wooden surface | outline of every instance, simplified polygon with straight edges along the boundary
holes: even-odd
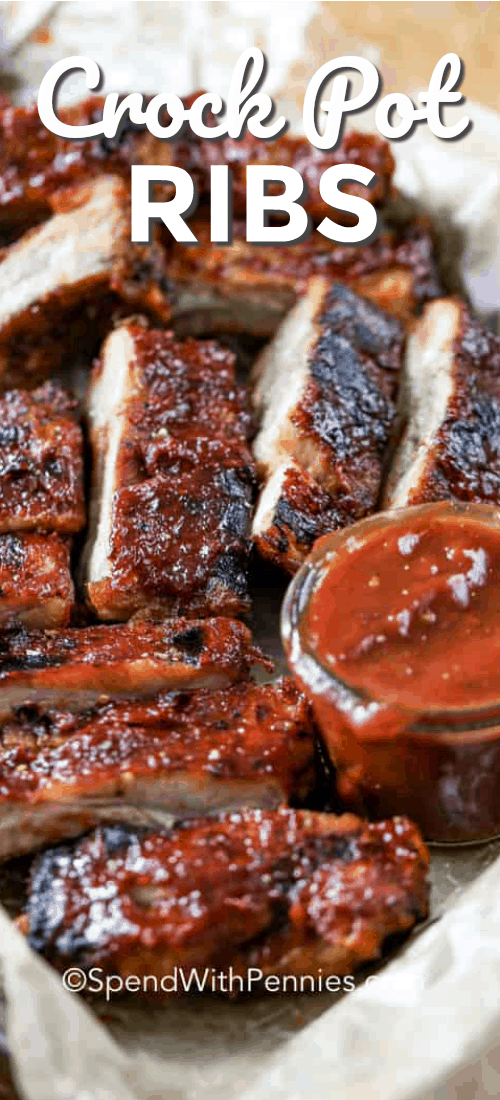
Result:
[[[500,110],[500,97],[497,60],[500,46],[500,3],[496,2],[405,2],[328,2],[324,0],[308,29],[308,57],[293,66],[292,81],[297,87],[307,81],[317,66],[332,57],[360,52],[380,68],[386,92],[398,90],[409,93],[427,86],[434,64],[447,52],[457,52],[465,64],[465,76],[462,87],[467,97],[495,109]]]

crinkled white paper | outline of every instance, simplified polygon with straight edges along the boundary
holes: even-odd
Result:
[[[164,1007],[145,1006],[132,999],[104,1006],[108,1031],[78,997],[64,991],[59,977],[33,953],[0,909],[0,961],[7,1001],[6,1025],[20,1094],[28,1100],[216,1100],[311,1100],[415,1100],[483,1100],[500,1096],[500,847],[498,842],[473,848],[432,850],[433,918],[446,914],[415,937],[393,962],[336,1004],[331,996],[275,997],[231,1005],[219,1000],[176,1001]],[[0,62],[20,100],[31,98],[51,63],[71,54],[85,54],[98,60],[106,76],[105,90],[173,91],[180,95],[201,86],[225,95],[236,58],[249,44],[262,47],[270,60],[266,90],[277,95],[280,111],[300,128],[300,103],[306,81],[324,61],[320,5],[310,0],[262,0],[207,3],[77,2],[65,3],[0,3]],[[493,111],[466,103],[475,126],[462,142],[442,143],[424,126],[395,147],[398,187],[432,211],[437,222],[465,235],[463,277],[479,310],[497,312],[500,263],[498,248],[499,203],[500,119]],[[260,640],[270,652],[276,651],[279,593],[262,591],[258,606]],[[378,63],[377,48],[356,42],[349,48]],[[69,99],[85,93],[77,79],[64,90]],[[27,35],[44,19],[48,32],[28,41]],[[359,128],[372,128],[371,113],[356,117]]]

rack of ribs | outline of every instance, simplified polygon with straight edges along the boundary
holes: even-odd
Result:
[[[442,294],[432,236],[425,222],[416,220],[398,228],[385,228],[374,242],[356,247],[334,244],[315,232],[300,243],[286,246],[253,244],[246,241],[244,222],[235,220],[232,245],[218,245],[210,241],[209,222],[196,219],[190,225],[201,246],[191,249],[172,241],[170,248],[169,273],[176,289],[173,307],[176,332],[195,336],[225,332],[250,332],[255,336],[266,338],[273,336],[278,325],[314,276],[320,276],[333,283],[342,282],[383,309],[408,323],[422,303]]]
[[[74,591],[70,568],[71,538],[84,527],[86,520],[83,475],[83,438],[77,415],[77,402],[56,383],[50,382],[35,391],[12,390],[0,397],[0,626],[19,620],[31,627],[50,627],[69,623],[74,603]]]
[[[221,690],[200,689],[189,692],[163,692],[151,699],[104,703],[84,712],[23,710],[2,725],[0,755],[0,858],[4,859],[49,842],[77,835],[101,820],[125,820],[137,811],[182,818],[247,807],[277,808],[286,802],[302,803],[315,787],[315,745],[311,715],[307,702],[291,679],[283,679],[271,684],[258,684],[249,678]]]
[[[27,107],[7,107],[0,111],[0,222],[10,229],[20,224],[33,224],[47,216],[51,198],[55,192],[76,183],[87,182],[104,173],[117,174],[129,180],[131,164],[175,165],[188,171],[194,178],[201,197],[210,193],[210,167],[216,164],[227,164],[233,173],[235,213],[244,213],[246,205],[246,164],[290,165],[302,175],[309,192],[304,204],[311,216],[318,221],[332,212],[320,197],[318,183],[323,172],[333,164],[358,163],[374,172],[377,178],[372,189],[353,182],[346,184],[345,190],[377,205],[384,201],[390,190],[394,162],[388,143],[373,135],[351,132],[345,135],[334,152],[322,152],[314,149],[304,137],[285,136],[273,142],[260,140],[247,133],[241,142],[227,138],[217,142],[200,139],[190,131],[179,140],[165,141],[135,127],[128,119],[116,138],[108,139],[103,136],[84,141],[63,139],[44,128],[35,103]],[[91,96],[80,103],[60,109],[61,120],[75,126],[96,122],[102,118],[104,98]],[[188,107],[201,92],[197,92],[183,100]],[[170,198],[174,188],[166,188],[162,197]],[[208,124],[216,124],[216,119],[209,115]]]
[[[331,285],[324,279],[313,279],[306,295],[300,299],[256,362],[253,373],[255,403],[263,418],[254,445],[254,452],[264,484],[253,524],[253,537],[260,552],[292,571],[298,566],[318,535],[352,523],[377,509],[383,472],[393,429],[404,339],[401,324],[341,284]]]
[[[49,220],[25,233],[17,242],[4,250],[0,268],[0,385],[7,388],[23,380],[24,385],[31,386],[63,366],[68,356],[94,351],[114,312],[144,311],[162,321],[170,319],[171,309],[169,297],[171,285],[166,272],[164,250],[157,244],[142,246],[130,243],[130,200],[126,185],[118,177],[102,176],[95,181],[53,198],[57,210]]]
[[[429,303],[409,338],[402,377],[397,434],[399,442],[388,477],[383,500],[385,507],[392,508],[438,500],[450,500],[498,504],[500,500],[500,340],[482,326],[470,314],[464,302],[457,298],[448,298]]]
[[[89,604],[100,619],[125,620],[137,612],[153,615],[240,615],[249,609],[246,572],[254,482],[254,465],[247,441],[251,424],[243,389],[235,384],[234,356],[212,341],[178,343],[171,332],[150,330],[128,323],[116,329],[106,341],[90,387],[88,411],[93,470],[89,535],[84,555],[84,576]]]
[[[102,624],[76,629],[41,631],[27,629],[20,626],[3,630],[0,636],[0,718],[5,718],[17,708],[32,705],[81,711],[106,698],[151,696],[162,690],[189,690],[201,687],[222,687],[237,680],[261,654],[252,644],[250,632],[242,623],[224,617],[200,621],[180,619],[160,623]]]
[[[262,975],[288,975],[286,991],[294,991],[293,975],[344,975],[379,958],[387,938],[408,933],[428,912],[428,855],[417,829],[404,817],[369,824],[352,815],[340,816],[292,810],[266,811],[250,810],[180,824],[169,832],[132,833],[120,827],[102,828],[76,843],[49,850],[37,857],[31,873],[27,911],[18,921],[33,947],[61,971],[76,961],[84,970],[101,966],[103,974],[137,975],[161,978],[178,968],[187,979],[192,968],[226,973],[228,977],[222,991],[236,993],[247,988],[244,983],[250,968],[262,969]],[[230,976],[243,979],[229,984]]]

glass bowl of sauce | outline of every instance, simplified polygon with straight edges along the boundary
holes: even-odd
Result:
[[[500,509],[486,505],[460,505],[442,502],[381,513],[320,539],[288,589],[282,612],[282,635],[289,666],[310,699],[329,755],[336,766],[339,797],[346,806],[375,819],[405,813],[419,824],[427,840],[444,843],[478,842],[500,834]]]

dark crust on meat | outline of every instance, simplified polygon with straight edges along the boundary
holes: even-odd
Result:
[[[287,467],[272,519],[267,527],[254,536],[254,542],[261,556],[292,574],[299,568],[316,540],[323,535],[354,523],[352,499],[340,493],[331,494],[322,489],[309,475],[296,464],[290,463]]]
[[[73,666],[78,662],[90,663],[94,669],[107,666],[118,661],[154,656],[154,646],[171,660],[196,667],[209,657],[215,641],[230,642],[229,653],[230,661],[234,644],[238,647],[249,634],[242,624],[228,620],[207,620],[200,622],[177,619],[159,623],[141,622],[123,625],[98,624],[76,630],[47,632],[13,629],[3,633],[0,657],[0,681],[14,671],[30,671]],[[223,652],[216,654],[223,661]]]
[[[246,564],[252,504],[252,482],[246,470],[211,470],[200,468],[195,472],[150,478],[140,484],[121,489],[115,494],[113,509],[113,552],[110,557],[111,573],[107,588],[106,602],[111,602],[115,618],[128,618],[131,613],[145,608],[170,614],[211,615],[220,614],[238,616],[249,611]]]
[[[442,294],[432,236],[426,221],[416,220],[396,229],[387,228],[370,244],[356,247],[333,243],[315,232],[303,242],[285,247],[276,245],[260,246],[246,243],[246,223],[236,221],[233,230],[233,246],[219,246],[210,241],[210,227],[206,221],[196,220],[190,225],[200,244],[200,248],[189,248],[173,242],[171,246],[170,275],[176,286],[201,291],[210,288],[223,301],[231,297],[243,307],[232,323],[245,329],[245,303],[253,297],[263,296],[263,316],[273,303],[275,316],[269,320],[276,325],[278,319],[293,303],[295,296],[306,291],[309,280],[317,274],[334,282],[341,281],[391,314],[407,322],[422,303]],[[217,301],[214,297],[212,308],[202,315],[208,332],[211,323],[217,324]]]
[[[310,471],[325,489],[339,491],[351,499],[353,520],[368,514],[375,508],[379,497],[382,467],[395,416],[395,400],[402,358],[403,332],[400,323],[360,298],[343,285],[337,284],[331,290],[326,305],[317,321],[318,337],[310,362],[311,377],[299,407],[292,416],[298,439],[314,443],[316,469]],[[295,454],[300,463],[299,449]]]
[[[33,392],[15,390],[8,392],[0,400],[0,531],[14,531],[42,529],[64,533],[75,533],[85,525],[85,510],[83,476],[83,446],[82,433],[77,418],[77,403],[57,383],[51,382]]]
[[[163,974],[175,967],[208,966],[244,974],[249,966],[260,966],[265,973],[314,973],[320,965],[326,973],[344,974],[379,956],[386,937],[406,932],[428,912],[427,853],[416,828],[404,818],[367,825],[351,815],[341,817],[285,810],[277,812],[249,811],[183,824],[168,834],[131,835],[121,828],[102,829],[76,845],[52,849],[38,858],[32,871],[28,910],[30,944],[60,969],[75,961],[85,969],[95,964],[112,973]],[[100,898],[98,918],[92,904],[98,889]]]
[[[141,376],[141,392],[127,406],[128,429],[119,462],[122,485],[114,494],[109,576],[88,586],[89,599],[99,616],[125,619],[136,613],[200,616],[218,614],[237,616],[248,612],[247,564],[251,515],[255,481],[254,463],[248,445],[251,423],[243,388],[236,385],[234,355],[212,341],[178,343],[172,334],[128,325],[134,346],[135,365]],[[98,429],[93,444],[96,453],[102,445]]]
[[[9,533],[0,534],[0,628],[18,621],[33,627],[49,627],[64,626],[69,623],[74,604],[74,591],[70,568],[70,541],[56,534],[20,533]]]
[[[247,133],[241,142],[227,138],[219,142],[201,140],[190,132],[178,141],[165,142],[133,127],[128,120],[116,139],[99,138],[83,141],[71,141],[57,137],[41,124],[35,104],[28,107],[9,107],[0,112],[1,153],[0,160],[0,217],[10,225],[18,223],[33,224],[47,216],[51,196],[59,189],[90,179],[104,172],[122,175],[129,179],[131,164],[174,164],[185,169],[194,177],[201,194],[209,194],[211,164],[228,164],[233,171],[235,213],[244,212],[246,207],[246,164],[285,164],[296,168],[306,182],[309,194],[305,202],[306,208],[315,219],[332,213],[320,197],[318,184],[321,174],[332,164],[357,163],[372,169],[377,178],[371,190],[357,183],[346,183],[346,192],[359,195],[378,205],[387,197],[394,164],[388,143],[375,136],[353,132],[346,135],[333,153],[317,151],[304,138],[286,136],[274,142],[264,142]],[[91,96],[80,103],[60,110],[60,118],[74,126],[100,120],[104,98]],[[183,100],[188,106],[199,92]]]
[[[157,226],[151,245],[138,245],[130,241],[130,195],[125,183],[116,177],[103,178],[95,183],[95,188],[109,186],[110,193],[108,201],[113,204],[114,227],[112,245],[107,241],[106,260],[95,273],[50,287],[42,297],[17,311],[13,311],[0,327],[0,370],[2,389],[16,385],[22,378],[24,386],[31,387],[63,366],[68,355],[93,354],[114,320],[138,310],[162,322],[170,321],[173,289],[167,270],[165,253],[157,239]],[[95,195],[90,182],[54,198],[55,211],[69,218],[73,210],[80,219],[87,203],[91,204]],[[45,227],[31,229],[17,244],[4,251],[3,261],[17,259],[19,252],[29,264],[29,248],[36,249],[38,233],[45,232]],[[63,225],[60,232],[68,232],[68,225]],[[54,216],[51,228],[59,224]],[[89,212],[89,227],[94,215]]]
[[[453,350],[453,395],[448,407],[447,415],[436,436],[424,477],[419,481],[418,492],[410,495],[409,503],[422,503],[440,500],[454,500],[468,502],[500,503],[500,339],[473,318],[464,303],[460,303],[461,322]]]
[[[295,370],[303,390],[289,409],[285,404],[284,343],[294,338],[286,326],[269,352],[265,351],[255,367],[256,404],[265,404],[264,426],[254,445],[263,475],[269,478],[255,516],[254,541],[262,556],[294,573],[319,536],[353,523],[374,511],[379,503],[382,477],[396,416],[396,403],[405,333],[400,322],[338,282],[331,287],[327,280],[317,279],[311,281],[306,302],[298,304],[292,318],[292,332],[296,316],[309,313],[310,343],[306,344]],[[282,394],[272,400],[276,378],[281,379]],[[274,370],[274,379],[266,392],[267,371]],[[284,401],[285,409],[283,417],[279,402]],[[295,349],[289,347],[292,362]]]
[[[181,472],[192,464],[197,465],[201,456],[205,464],[209,459],[208,447],[232,443],[244,446],[251,429],[251,419],[247,408],[244,388],[236,384],[234,355],[214,341],[176,340],[173,333],[128,326],[134,341],[136,360],[144,379],[148,402],[139,399],[130,416],[134,447],[149,476],[173,470]],[[213,462],[218,468],[222,463],[220,451],[216,450]],[[233,465],[230,452],[228,466]]]
[[[252,646],[249,632],[243,624],[226,618],[201,621],[179,619],[161,623],[143,622],[125,625],[99,625],[76,629],[45,632],[20,628],[3,631],[0,640],[0,713],[7,714],[17,707],[30,704],[55,705],[81,710],[100,698],[154,694],[163,688],[172,690],[205,686],[218,686],[239,679],[259,656],[259,651]]]
[[[272,782],[281,793],[280,801],[303,798],[312,790],[314,774],[314,746],[312,722],[308,703],[290,678],[261,686],[249,680],[218,691],[203,690],[180,693],[163,693],[148,702],[141,700],[103,704],[82,714],[60,711],[39,712],[28,709],[2,726],[0,756],[0,801],[36,803],[78,799],[104,794],[127,795],[138,782],[146,783],[183,773],[183,784],[202,787],[212,781],[223,787],[225,781]]]

